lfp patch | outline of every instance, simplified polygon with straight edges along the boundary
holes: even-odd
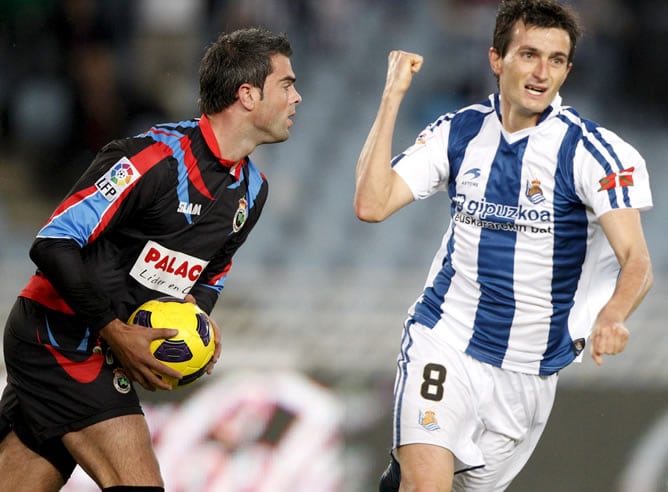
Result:
[[[98,190],[104,197],[107,201],[112,202],[120,195],[125,188],[140,177],[140,174],[127,157],[123,157],[106,172],[102,177],[97,180],[95,184]]]

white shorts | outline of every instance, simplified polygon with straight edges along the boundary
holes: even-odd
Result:
[[[393,450],[402,445],[420,443],[436,445],[450,450],[455,456],[455,480],[453,490],[504,490],[529,459],[546,425],[553,404],[558,375],[542,376],[508,371],[482,362],[446,344],[431,329],[409,319],[404,329],[394,391],[393,426]]]

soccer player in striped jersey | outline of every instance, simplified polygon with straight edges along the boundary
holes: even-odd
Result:
[[[117,140],[106,145],[37,235],[29,253],[39,269],[19,295],[5,326],[4,349],[8,378],[0,406],[0,490],[57,491],[63,486],[77,464],[104,490],[163,491],[164,483],[133,382],[150,390],[171,388],[155,372],[179,378],[180,374],[153,359],[148,346],[153,339],[174,336],[175,329],[150,330],[125,323],[132,311],[147,300],[172,295],[195,302],[210,314],[218,298],[235,254],[257,222],[269,191],[266,179],[248,157],[258,145],[288,140],[296,105],[301,102],[290,60],[292,50],[288,38],[256,27],[223,34],[207,49],[200,66],[200,118],[157,126],[135,137]],[[208,373],[221,352],[218,341]]]
[[[653,206],[645,161],[634,148],[611,131],[583,117],[562,102],[559,92],[571,69],[580,27],[575,13],[553,0],[504,0],[499,5],[489,61],[499,89],[486,100],[440,117],[419,134],[413,146],[391,159],[391,144],[400,104],[424,58],[417,54],[393,50],[389,55],[386,81],[378,112],[358,160],[354,204],[358,218],[370,222],[381,221],[409,203],[444,190],[450,197],[450,222],[431,267],[423,291],[411,307],[403,332],[394,391],[392,460],[381,481],[380,491],[446,491],[503,491],[528,460],[546,424],[553,403],[559,370],[582,357],[585,345],[598,366],[604,356],[622,353],[630,335],[624,323],[648,292],[652,282],[651,264],[639,212]]]

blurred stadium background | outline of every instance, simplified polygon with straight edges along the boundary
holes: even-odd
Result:
[[[440,114],[485,97],[495,86],[486,59],[497,1],[491,0],[55,0],[1,0],[0,15],[0,324],[33,268],[26,254],[33,235],[100,146],[113,138],[139,133],[152,123],[197,117],[197,67],[204,48],[220,31],[258,24],[289,33],[295,53],[292,60],[303,99],[288,143],[260,148],[252,156],[271,182],[270,200],[260,223],[238,255],[214,315],[222,326],[224,351],[215,375],[177,393],[145,395],[149,415],[163,446],[171,475],[201,421],[212,421],[207,439],[221,448],[201,462],[224,471],[218,490],[266,490],[242,485],[242,477],[262,475],[273,462],[273,491],[371,491],[386,462],[390,438],[390,405],[396,354],[404,312],[418,294],[445,224],[445,196],[415,204],[382,224],[358,223],[352,209],[355,161],[373,118],[384,81],[387,51],[397,48],[423,53],[426,61],[403,106],[395,140],[397,151],[410,144],[423,127]],[[655,209],[643,216],[656,274],[655,288],[629,322],[632,338],[627,352],[597,368],[589,359],[564,371],[551,422],[533,457],[510,491],[662,492],[668,490],[668,334],[664,303],[668,294],[668,251],[664,246],[667,227],[668,83],[665,48],[668,44],[668,3],[663,0],[574,0],[587,29],[563,93],[566,103],[625,137],[645,155],[652,178]],[[231,445],[221,427],[234,422],[237,441]],[[202,478],[196,466],[181,473],[191,481]],[[90,490],[82,479],[67,486],[69,491]]]

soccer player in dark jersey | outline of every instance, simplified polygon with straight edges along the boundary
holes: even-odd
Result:
[[[9,379],[0,404],[0,490],[55,491],[62,487],[78,463],[103,490],[161,491],[165,488],[133,382],[149,390],[171,388],[154,372],[180,376],[150,356],[150,341],[175,335],[175,329],[150,330],[125,323],[132,311],[147,300],[164,296],[184,297],[210,313],[221,291],[235,252],[244,242],[260,216],[267,196],[267,180],[248,157],[258,145],[288,140],[296,105],[301,102],[290,60],[292,51],[288,38],[256,27],[223,34],[207,50],[200,65],[200,118],[169,124],[159,124],[142,134],[108,143],[40,230],[29,252],[38,269],[21,292],[8,318],[4,333],[4,353]],[[220,353],[219,344],[207,372],[211,371]]]

